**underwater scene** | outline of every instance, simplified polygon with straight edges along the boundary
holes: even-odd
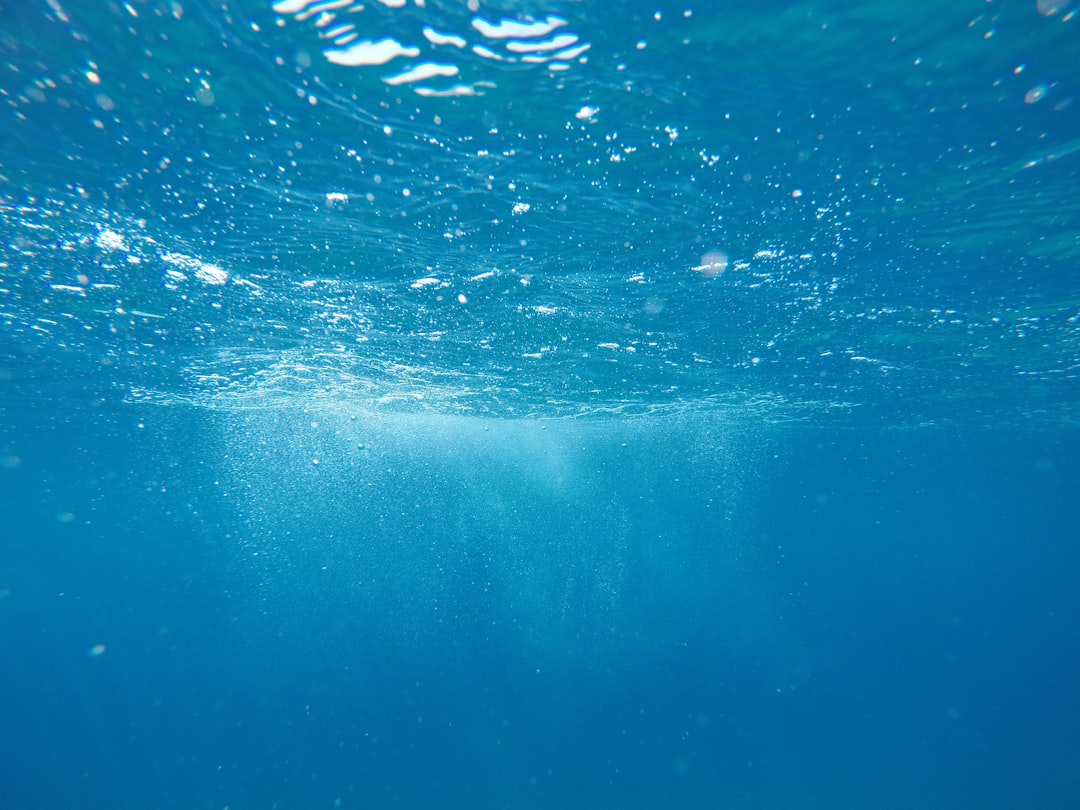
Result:
[[[1080,6],[1073,0],[767,0],[763,3],[584,0],[0,0],[0,810],[306,810],[332,808],[863,810],[1069,810],[1080,806]]]

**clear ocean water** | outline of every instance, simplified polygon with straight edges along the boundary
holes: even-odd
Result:
[[[0,810],[307,810],[322,808],[729,808],[733,810],[1065,809],[1080,807],[1080,10],[1072,0],[849,0],[662,2],[617,0],[0,0]]]

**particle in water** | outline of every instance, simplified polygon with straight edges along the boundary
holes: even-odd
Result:
[[[643,308],[646,314],[653,315],[661,314],[665,306],[665,300],[660,297],[653,296],[646,299]]]
[[[1071,0],[1037,0],[1037,8],[1040,14],[1047,16],[1053,16],[1067,9],[1071,3]]]
[[[215,265],[204,263],[194,271],[197,279],[210,286],[220,286],[225,285],[228,281],[229,277],[228,272]]]
[[[1041,84],[1035,86],[1028,90],[1024,97],[1025,104],[1033,104],[1039,102],[1047,95],[1049,88],[1045,85]]]
[[[715,277],[720,275],[727,269],[728,263],[728,258],[727,254],[721,251],[709,251],[703,255],[699,264],[691,269],[708,277]]]

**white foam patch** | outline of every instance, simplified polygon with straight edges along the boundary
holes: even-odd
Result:
[[[466,48],[467,42],[463,37],[451,34],[447,34],[441,33],[430,27],[423,28],[423,36],[430,42],[435,45],[450,45],[460,48]]]
[[[350,23],[345,23],[323,32],[322,36],[328,39],[336,39],[341,37],[354,31],[354,26]]]
[[[96,239],[96,243],[99,248],[106,250],[128,250],[123,236],[117,232],[107,229],[103,229],[98,235]]]
[[[332,21],[334,18],[333,10],[340,9],[351,5],[352,0],[322,0],[321,2],[309,3],[307,8],[296,13],[296,20],[303,21],[315,15],[319,15],[318,20]]]
[[[454,77],[460,72],[456,65],[424,63],[402,73],[383,78],[384,82],[394,86],[419,81],[436,77]]]
[[[316,0],[279,0],[279,2],[274,3],[272,7],[275,12],[279,14],[296,14],[303,11]]]
[[[505,61],[504,57],[488,48],[480,45],[474,45],[472,49],[476,55],[496,61]]]
[[[571,48],[567,50],[552,54],[551,58],[559,60],[571,60],[576,58],[590,49],[592,45],[585,43],[575,48]]]
[[[491,39],[500,39],[542,37],[563,26],[567,25],[567,20],[554,16],[549,16],[542,21],[524,22],[516,20],[504,19],[496,23],[491,23],[481,18],[474,18],[472,22],[473,27],[483,35]]]
[[[496,86],[490,71],[499,70],[497,65],[481,66],[474,60],[455,62],[453,49],[472,52],[486,61],[494,63],[544,65],[550,70],[566,69],[566,63],[584,53],[590,46],[568,28],[557,35],[553,33],[570,25],[568,19],[557,15],[487,18],[476,15],[477,3],[462,4],[458,14],[440,20],[438,29],[419,19],[422,37],[410,44],[389,36],[371,40],[372,32],[389,30],[383,24],[365,25],[357,21],[366,20],[381,7],[395,12],[382,12],[382,17],[421,13],[426,6],[424,0],[318,0],[270,0],[275,13],[312,26],[326,45],[322,53],[329,63],[348,67],[377,68],[401,57],[417,61],[403,69],[378,73],[383,82],[392,86],[407,86],[420,96],[457,96],[482,95],[482,88]],[[453,86],[440,85],[438,79],[461,77]],[[425,86],[421,83],[435,79],[434,86]]]
[[[578,42],[578,36],[571,34],[564,34],[548,40],[533,42],[529,41],[511,40],[506,43],[506,50],[517,53],[528,53],[558,50],[572,46]]]
[[[449,88],[439,89],[424,87],[415,87],[416,94],[425,97],[457,97],[483,95],[483,88],[492,88],[497,85],[487,82],[479,82],[472,85],[457,84]]]
[[[348,66],[375,65],[382,65],[400,56],[411,57],[419,56],[420,48],[405,46],[390,37],[374,42],[365,40],[342,49],[331,49],[326,51],[326,58],[332,63]]]
[[[202,264],[195,272],[196,278],[206,284],[213,286],[220,286],[226,284],[229,277],[227,272],[218,266],[209,264]]]

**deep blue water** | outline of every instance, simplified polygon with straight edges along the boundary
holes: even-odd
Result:
[[[523,808],[1074,808],[1080,805],[1080,539],[1075,505],[1080,485],[1080,66],[1075,57],[1080,11],[1070,0],[648,4],[637,2],[368,2],[0,1],[0,809]]]

